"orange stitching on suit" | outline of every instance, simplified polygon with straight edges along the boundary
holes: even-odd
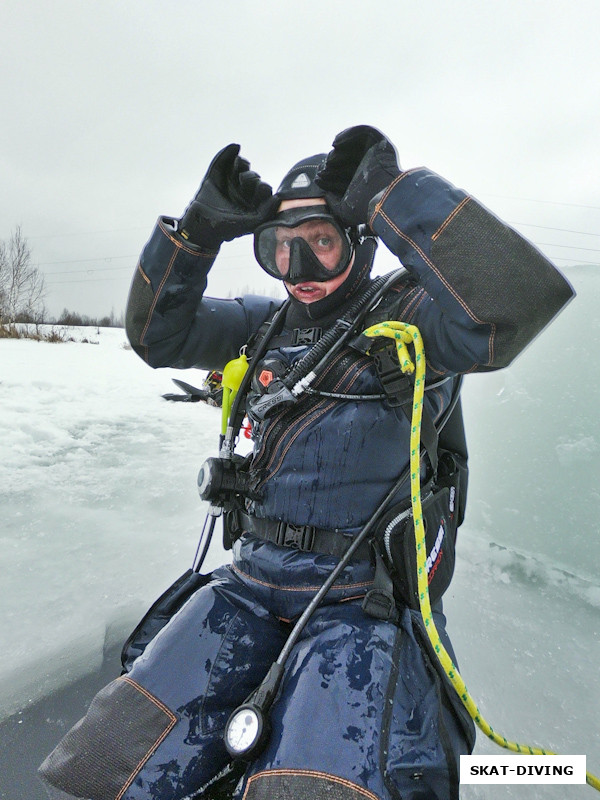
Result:
[[[128,676],[121,676],[118,680],[125,682],[129,684],[141,693],[169,717],[174,722],[176,722],[176,716],[172,713],[168,707],[163,704],[160,700],[150,693],[143,687]]]
[[[335,406],[335,401],[332,401],[320,409],[318,415],[313,415],[306,418],[303,425],[299,428],[297,428],[295,432],[280,452],[280,458],[268,477],[272,477],[278,471],[282,464],[284,459],[292,445],[303,432],[321,416]],[[347,370],[335,386],[333,391],[338,391],[343,380],[355,366],[353,363]],[[356,377],[366,368],[364,367],[358,372]],[[274,463],[273,459],[268,467]]]
[[[335,775],[314,770],[294,769],[274,769],[260,772],[250,777],[245,791],[243,800],[246,800],[250,784],[254,781],[271,775],[276,776],[292,775],[305,776],[326,780],[339,784],[356,792],[369,800],[379,800],[377,796],[371,792],[348,780]]]
[[[404,321],[408,322],[412,321],[415,313],[425,298],[426,294],[425,290],[421,287],[416,287],[407,295],[408,296],[404,299],[408,301],[402,311],[399,315]],[[411,293],[413,294],[412,299],[410,296]],[[414,308],[410,307],[414,306]]]
[[[419,168],[402,172],[392,182],[385,191],[380,201],[376,204],[375,209],[368,223],[372,229],[372,223],[377,215],[381,210],[383,204],[394,187],[398,185],[405,177],[412,173],[421,169],[420,167]]]
[[[305,429],[316,421],[335,405],[334,401],[328,402],[323,398],[313,407],[306,410],[295,422],[296,426],[303,422],[302,427],[296,429],[287,445],[282,449],[275,447],[270,459],[264,467],[265,477],[259,482],[259,488],[278,471],[291,445]],[[369,365],[371,361],[367,361],[359,367],[360,359],[356,363],[350,364],[345,373],[339,379],[332,391],[338,391],[343,382],[352,371],[358,369],[348,388],[352,386],[354,382]],[[285,409],[279,416],[274,419],[265,435],[263,445],[256,459],[257,463],[267,446],[267,441],[271,431],[285,414]],[[325,372],[315,383],[315,387],[319,386],[330,371],[345,354],[343,350],[334,360]],[[277,458],[277,466],[273,466]]]
[[[404,299],[405,305],[400,304],[399,309],[398,317],[406,322],[410,322],[414,319],[419,307],[427,298],[432,299],[423,287],[415,287],[406,294]],[[448,370],[441,370],[437,369],[428,362],[427,369],[436,375],[443,376],[447,374]]]
[[[390,193],[406,176],[409,172],[403,172],[398,175],[390,184],[385,191],[380,202],[381,204],[386,200]]]
[[[319,418],[323,412],[334,406],[333,402],[329,402],[329,405],[324,408],[326,401],[321,399],[312,409],[307,409],[295,422],[296,425],[304,420],[304,424],[302,428],[298,430],[296,435],[308,425],[311,421]],[[274,419],[269,431],[265,434],[263,446],[256,460],[262,455],[267,446],[267,438],[270,432],[276,424],[286,412],[284,411],[279,417]],[[277,446],[271,456],[264,468],[265,473],[270,469],[278,453]],[[263,485],[265,481],[272,477],[273,473],[272,471],[259,482],[259,487]]]
[[[185,252],[194,256],[205,258],[215,258],[218,254],[218,250],[216,251],[200,252],[187,247],[184,243],[173,237],[172,232],[167,229],[162,220],[159,220],[158,226],[161,230],[174,245]]]
[[[265,433],[261,447],[254,460],[255,464],[259,462],[266,448],[269,437],[273,429],[282,419],[287,414],[287,409],[285,409],[273,418]],[[329,365],[325,372],[319,377],[315,383],[315,387],[318,387],[331,370],[346,353],[344,351],[337,355],[331,365]],[[295,422],[297,425],[309,415],[313,414],[320,409],[326,400],[322,399],[311,408],[308,408]],[[355,365],[350,365],[347,371],[333,389],[338,390],[341,381]],[[264,469],[267,470],[273,462],[276,453],[274,453]],[[356,363],[360,363],[359,359]]]
[[[389,186],[381,200],[377,205],[375,210],[369,221],[370,227],[378,213],[398,236],[410,244],[430,267],[447,289],[473,320],[479,324],[485,324],[490,325],[491,331],[488,342],[489,365],[493,363],[494,351],[494,343],[496,332],[496,323],[487,323],[477,318],[463,299],[444,278],[431,261],[412,239],[402,232],[398,228],[382,209],[383,204],[393,187],[399,183],[399,179],[407,175],[410,171],[403,173]],[[467,195],[433,235],[432,240],[434,240],[471,199]]]
[[[143,340],[148,330],[160,294],[169,276],[176,258],[180,250],[194,256],[214,259],[218,253],[203,253],[192,250],[174,238],[164,224],[162,220],[159,220],[158,226],[165,236],[175,245],[175,249],[169,263],[165,273],[156,292],[148,313],[147,321],[140,337],[140,344],[143,345]],[[142,270],[141,265],[139,265],[140,271],[150,286],[150,281]],[[147,349],[145,359],[148,360]]]
[[[434,367],[429,363],[426,368],[436,375],[442,377],[448,375],[449,371],[448,369],[439,370]]]
[[[306,418],[304,424],[298,428],[280,452],[280,456],[276,465],[274,465],[275,451],[270,462],[265,468],[265,470],[271,468],[271,472],[262,480],[261,485],[268,479],[272,478],[280,468],[286,455],[292,445],[301,434],[320,417],[336,405],[334,400],[320,409],[318,414]],[[343,381],[352,371],[356,369],[357,364],[351,364],[335,386],[333,391],[338,391]],[[369,361],[357,370],[348,388],[349,389],[355,382],[363,371],[369,367]]]
[[[137,270],[140,274],[141,277],[151,289],[151,282],[149,278],[144,271],[140,260],[137,265]],[[140,346],[143,347],[144,357],[143,355],[144,360],[148,363],[148,347],[142,344],[140,336]],[[146,326],[147,326],[149,322],[149,317]]]
[[[267,448],[268,438],[275,427],[287,413],[287,409],[284,409],[280,414],[275,417],[269,425],[264,437],[263,442],[259,451],[255,458],[255,464],[259,463],[260,459]],[[308,417],[316,412],[320,412],[321,407],[325,404],[326,400],[322,399],[311,408],[307,408],[295,421],[296,425]],[[322,380],[343,355],[343,353],[338,355],[327,369],[323,376],[320,376],[315,385],[318,386]],[[264,470],[268,470],[277,454],[277,450],[272,454],[269,462],[265,465]],[[266,477],[261,483],[265,481]]]
[[[417,290],[415,295],[406,306],[400,315],[404,321],[411,322],[418,310],[418,308],[426,298],[431,299],[430,295],[422,287]],[[449,369],[438,369],[429,362],[427,365],[427,370],[441,377],[449,373]],[[496,329],[495,323],[490,323],[493,333],[489,343],[489,351],[490,361],[493,357],[493,344],[492,339]],[[477,370],[477,363],[467,370],[463,370],[464,373],[473,372]],[[410,309],[412,304],[414,304],[414,308]]]
[[[178,254],[179,254],[177,249],[173,253],[159,286],[156,292],[149,310],[146,324],[140,337],[140,343],[143,343],[144,336],[145,336],[149,327],[159,296],[166,281],[169,276]]]
[[[471,199],[470,197],[465,197],[461,202],[447,218],[438,229],[432,236],[432,241],[434,241],[440,236],[443,231],[460,212],[463,208]]]
[[[401,231],[387,215],[384,211],[380,211],[381,215],[389,226],[398,236],[409,244],[420,256],[431,269],[472,320],[481,325],[490,325],[491,331],[488,342],[489,365],[493,363],[493,354],[494,348],[493,344],[496,331],[496,327],[495,323],[485,322],[477,317],[463,299],[438,270],[434,264],[419,246],[407,235]]]
[[[143,280],[149,285],[151,285],[150,279],[149,278],[144,271],[141,264],[141,261],[138,261],[137,268],[140,273]]]
[[[355,595],[348,597],[347,597],[340,599],[339,604],[353,601],[364,598],[364,592],[363,594]],[[369,584],[364,584],[367,585],[373,585],[373,581]]]
[[[272,470],[268,477],[272,477],[279,469],[285,457],[291,446],[298,436],[312,423],[335,405],[335,402],[331,402],[319,410],[318,415],[306,419],[304,425],[296,431],[282,451],[278,463]],[[349,365],[346,371],[339,379],[333,388],[334,393],[339,391],[347,377],[353,373],[352,380],[347,387],[347,391],[351,388],[359,377],[370,365],[370,360],[359,367],[360,361]],[[329,371],[328,369],[315,384],[316,387],[321,384]],[[331,365],[330,369],[343,357],[344,353],[342,351]],[[267,468],[273,464],[275,452],[273,458]]]
[[[381,215],[387,223],[398,236],[409,244],[420,256],[438,277],[447,289],[473,320],[482,325],[484,323],[475,317],[464,301],[456,291],[445,279],[430,259],[414,240],[411,239],[407,234],[403,233],[387,215],[385,212],[381,211]]]
[[[308,416],[300,427],[297,427],[294,433],[290,438],[288,442],[280,452],[278,461],[275,465],[274,458],[266,468],[272,467],[270,474],[264,479],[272,478],[274,475],[280,468],[287,453],[292,445],[301,434],[314,422],[335,406],[335,402],[330,401],[327,405],[323,406],[316,415]],[[275,457],[275,451],[273,455]]]
[[[322,585],[314,586],[304,586],[300,587],[294,586],[289,586],[274,584],[260,580],[245,572],[236,565],[231,563],[231,568],[240,575],[253,582],[270,589],[275,589],[292,592],[311,592],[318,591]],[[360,589],[373,584],[373,580],[351,584],[334,584],[331,590]]]
[[[134,769],[126,780],[118,794],[116,795],[115,800],[120,800],[144,764],[168,734],[176,723],[177,719],[173,713],[163,704],[159,700],[130,678],[125,675],[118,679],[127,683],[142,694],[162,711],[169,719],[169,723],[161,734],[140,760]]]

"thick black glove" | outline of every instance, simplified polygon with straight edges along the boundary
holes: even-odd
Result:
[[[179,223],[179,233],[192,243],[207,249],[216,250],[223,241],[228,241],[252,232],[258,225],[267,220],[272,212],[274,203],[271,186],[261,180],[258,174],[250,170],[250,162],[238,156],[241,147],[237,144],[230,144],[221,150],[213,159],[195,197],[185,211]]]
[[[386,188],[401,172],[394,145],[381,132],[372,127],[363,125],[349,128],[338,134],[333,141],[333,148],[328,155],[325,164],[315,177],[315,183],[325,191],[328,205],[334,215],[347,226],[355,226],[369,222],[368,207],[372,198]]]

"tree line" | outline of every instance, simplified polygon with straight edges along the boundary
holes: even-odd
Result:
[[[21,335],[23,328],[18,329],[17,324],[36,325],[36,330],[43,324],[69,326],[124,327],[124,312],[116,315],[113,309],[110,314],[99,318],[83,315],[65,308],[58,318],[50,317],[44,302],[47,292],[43,274],[33,262],[31,249],[21,227],[17,226],[8,240],[0,240],[0,336],[7,336]],[[233,297],[245,294],[263,294],[250,286],[245,286],[239,291],[230,290],[229,296]],[[274,298],[282,298],[286,295],[277,281],[269,293]]]
[[[58,319],[50,318],[44,302],[47,292],[43,274],[33,263],[31,250],[20,226],[17,226],[8,240],[0,240],[0,325],[5,335],[11,332],[16,332],[17,323],[33,324],[37,326],[44,323],[73,326],[124,327],[123,313],[116,317],[113,309],[110,314],[100,318],[94,318],[64,309]]]

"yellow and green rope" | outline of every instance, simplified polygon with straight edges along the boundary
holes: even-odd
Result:
[[[536,755],[554,755],[552,751],[511,741],[496,732],[483,717],[477,705],[471,696],[458,670],[441,641],[432,615],[427,578],[425,537],[421,501],[420,474],[420,433],[425,385],[426,365],[424,347],[420,332],[416,326],[397,321],[387,321],[370,326],[364,331],[364,335],[371,338],[386,337],[394,340],[400,365],[403,372],[415,375],[410,443],[411,498],[414,524],[420,611],[428,637],[447,676],[471,717],[482,732],[499,746],[516,753]],[[600,779],[587,771],[586,782],[600,792]],[[408,348],[411,343],[414,349],[415,358],[413,363]]]

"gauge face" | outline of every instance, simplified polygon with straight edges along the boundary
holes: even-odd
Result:
[[[207,459],[200,469],[197,480],[198,484],[198,491],[201,498],[207,501],[211,496],[211,488],[214,478],[214,470],[212,462],[215,459]]]
[[[233,713],[228,722],[225,739],[228,750],[233,754],[241,754],[245,753],[253,747],[259,739],[261,735],[263,727],[262,721],[256,709],[246,706],[238,709]]]

